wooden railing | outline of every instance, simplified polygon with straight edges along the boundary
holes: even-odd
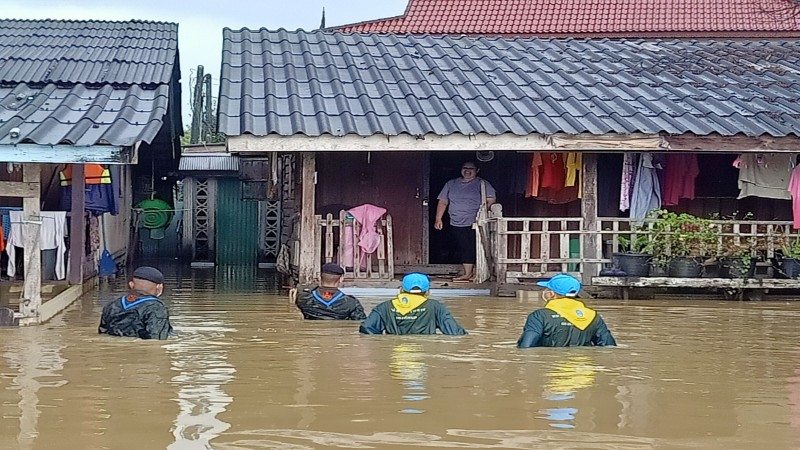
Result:
[[[582,263],[587,262],[582,253],[585,233],[582,218],[523,218],[501,217],[493,220],[497,223],[491,228],[495,234],[493,241],[494,248],[495,273],[499,282],[514,282],[522,278],[539,278],[548,277],[560,273],[568,273],[578,276],[582,270]]]
[[[321,264],[333,262],[345,268],[345,279],[359,279],[392,280],[394,273],[394,257],[392,233],[392,217],[388,213],[375,225],[379,240],[376,252],[365,254],[359,245],[359,236],[362,229],[362,225],[348,216],[346,211],[341,211],[337,219],[331,214],[316,216],[316,256],[315,260]],[[319,264],[314,273],[318,279],[320,269]]]
[[[523,279],[546,278],[562,272],[579,277],[588,263],[612,263],[612,254],[620,251],[619,236],[634,240],[639,235],[647,235],[647,231],[632,232],[630,218],[598,218],[596,230],[584,230],[583,218],[531,218],[498,217],[490,219],[490,228],[492,236],[494,273],[499,283],[515,283]],[[716,249],[708,249],[707,254],[719,254],[725,242],[743,246],[755,239],[767,258],[772,258],[780,247],[800,238],[800,233],[792,228],[792,223],[784,221],[718,220],[712,222],[718,227]],[[593,258],[584,257],[585,239],[592,234],[597,235]]]

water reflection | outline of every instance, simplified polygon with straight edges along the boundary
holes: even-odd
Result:
[[[423,359],[425,355],[422,346],[417,343],[403,343],[395,345],[392,349],[390,364],[389,363],[391,377],[396,380],[400,380],[404,388],[407,392],[402,396],[403,400],[413,402],[425,400],[431,398],[426,391],[425,382],[427,378],[427,367]],[[414,405],[415,407],[406,408],[400,411],[401,413],[418,414],[425,412],[419,405]]]
[[[10,411],[3,415],[4,419],[18,416],[18,428],[15,445],[4,445],[4,448],[18,448],[23,449],[32,448],[39,434],[39,419],[42,412],[39,396],[40,388],[57,388],[63,386],[68,382],[60,375],[67,360],[60,355],[64,346],[63,341],[47,341],[39,339],[39,334],[35,328],[22,329],[10,339],[3,339],[3,357],[6,363],[6,369],[2,374],[2,378],[11,380],[6,389],[16,391],[19,397],[16,413]]]
[[[170,341],[164,346],[172,360],[172,370],[179,373],[172,378],[172,383],[178,386],[177,399],[179,411],[174,423],[173,434],[176,441],[167,447],[172,450],[210,448],[210,441],[228,429],[230,424],[221,420],[219,416],[233,400],[221,387],[233,380],[236,370],[228,361],[228,340],[226,333],[237,330],[224,327],[224,322],[220,320],[212,320],[205,316],[178,317],[176,329],[179,335],[177,339]],[[179,325],[183,323],[192,324],[202,323],[204,325]]]
[[[572,349],[566,349],[564,354],[565,360],[554,363],[553,367],[545,373],[546,380],[543,395],[546,400],[561,402],[566,402],[575,398],[575,393],[579,390],[589,388],[594,385],[597,369],[590,357],[566,353]],[[562,406],[543,410],[543,419],[550,421],[550,426],[556,428],[575,428],[574,421],[579,408],[572,406]],[[576,404],[578,402],[570,402]]]

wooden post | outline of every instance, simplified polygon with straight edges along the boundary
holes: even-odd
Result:
[[[41,303],[41,266],[40,233],[41,222],[40,211],[40,192],[37,187],[35,196],[23,198],[23,227],[25,236],[24,253],[24,275],[23,298],[20,302],[20,312],[24,317],[33,318],[38,316]],[[27,163],[23,165],[23,182],[32,185],[40,186],[41,170],[39,164]]]
[[[315,233],[316,229],[315,216],[315,180],[316,182],[315,156],[315,152],[302,152],[302,162],[301,177],[302,189],[300,223],[300,253],[298,261],[299,263],[299,281],[300,285],[308,285],[314,282],[314,277],[315,269],[319,262],[315,260],[315,256],[316,238]]]
[[[582,195],[581,204],[583,220],[583,229],[588,232],[583,240],[582,257],[584,259],[597,260],[601,257],[598,253],[598,239],[600,239],[597,229],[598,212],[597,211],[597,161],[598,155],[591,153],[583,153],[582,158],[583,167],[582,174]],[[597,262],[585,262],[581,264],[582,280],[583,285],[591,285],[591,278],[599,273]]]
[[[69,258],[69,274],[68,278],[69,284],[74,285],[82,284],[84,280],[83,267],[83,263],[85,252],[85,230],[86,226],[85,215],[85,173],[83,164],[73,164],[71,185],[72,187],[69,237],[70,241]]]

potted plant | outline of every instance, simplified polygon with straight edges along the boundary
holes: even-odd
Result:
[[[738,239],[734,236],[722,236],[719,255],[720,271],[720,276],[726,278],[747,278],[752,277],[757,258],[755,256],[757,249],[757,239],[753,236],[739,237]]]
[[[716,225],[710,220],[697,217],[687,213],[678,213],[665,210],[658,210],[653,213],[654,220],[651,238],[653,242],[650,247],[654,250],[654,260],[660,264],[667,264],[670,277],[700,277],[704,261],[716,244],[718,231]]]
[[[781,247],[782,257],[780,261],[780,268],[782,275],[788,278],[796,278],[800,277],[800,238],[795,238],[792,242],[785,244]]]
[[[614,265],[625,272],[626,276],[648,276],[650,271],[649,263],[652,256],[649,252],[649,240],[647,236],[642,234],[637,234],[638,230],[632,230],[632,234],[628,237],[621,235],[616,237],[621,251],[612,255]]]

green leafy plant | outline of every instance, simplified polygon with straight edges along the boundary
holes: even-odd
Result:
[[[790,242],[784,243],[780,246],[784,258],[790,258],[800,260],[800,238],[796,238]]]
[[[652,222],[650,237],[654,265],[666,265],[670,259],[677,257],[704,257],[712,254],[717,242],[718,229],[712,220],[702,218],[686,213],[677,213],[661,209],[652,212],[649,218]]]
[[[635,253],[646,254],[650,252],[650,240],[647,235],[635,234],[630,236],[618,235],[617,240],[621,251],[627,253]]]

